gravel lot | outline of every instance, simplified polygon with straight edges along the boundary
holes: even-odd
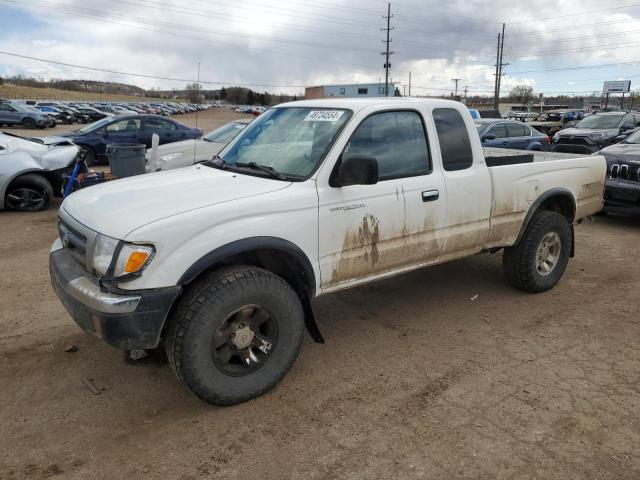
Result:
[[[56,236],[56,209],[34,214],[0,213],[0,479],[47,478],[83,479],[144,478],[388,479],[392,478],[569,479],[640,479],[640,372],[638,292],[640,265],[635,256],[640,230],[640,220],[602,216],[576,227],[576,254],[559,286],[549,292],[533,296],[510,288],[502,278],[501,255],[477,256],[321,298],[314,304],[326,345],[316,345],[307,338],[299,359],[286,379],[272,393],[236,407],[218,408],[203,404],[182,387],[159,355],[132,365],[124,363],[121,353],[80,332],[56,298],[49,284],[47,260],[49,246]],[[217,109],[200,116],[199,125],[208,130],[238,115]],[[91,379],[101,392],[94,396],[81,379]],[[193,126],[192,114],[177,119]],[[64,352],[69,344],[79,347],[76,353]]]

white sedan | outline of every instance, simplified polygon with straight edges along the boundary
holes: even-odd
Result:
[[[152,172],[180,168],[188,166],[205,161],[210,160],[250,122],[250,120],[237,120],[224,125],[197,140],[185,140],[162,145],[158,147],[157,161],[151,158],[151,149],[148,149],[146,155],[146,168],[147,172]]]

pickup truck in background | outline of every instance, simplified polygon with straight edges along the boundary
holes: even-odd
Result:
[[[59,236],[49,253],[52,287],[80,328],[123,350],[151,349],[164,345],[173,371],[197,397],[214,404],[234,404],[256,397],[273,388],[289,370],[301,348],[305,325],[314,341],[323,341],[313,315],[312,301],[315,297],[412,270],[484,252],[504,250],[503,263],[507,281],[524,291],[539,292],[550,289],[560,280],[574,251],[573,224],[601,210],[606,169],[604,157],[483,149],[474,122],[465,106],[454,101],[404,98],[312,100],[282,104],[265,112],[235,137],[213,160],[190,167],[119,180],[72,193],[59,209]]]

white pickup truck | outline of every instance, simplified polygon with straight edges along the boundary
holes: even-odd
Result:
[[[125,351],[165,347],[172,369],[196,396],[213,404],[233,404],[253,398],[271,389],[283,378],[300,351],[305,325],[314,341],[323,341],[313,317],[311,301],[314,297],[449,260],[504,249],[503,262],[507,280],[524,291],[539,292],[553,287],[560,279],[574,250],[573,224],[601,210],[606,167],[604,157],[482,149],[471,115],[462,104],[448,100],[394,99],[333,99],[287,103],[270,109],[248,126],[213,160],[192,167],[119,180],[78,191],[66,198],[59,211],[60,238],[53,244],[49,260],[52,283],[58,296],[80,328]]]

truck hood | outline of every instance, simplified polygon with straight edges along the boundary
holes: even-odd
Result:
[[[527,123],[529,125],[533,127],[549,127],[561,125],[561,122],[545,121],[532,121]]]
[[[631,163],[640,164],[640,144],[631,144],[619,143],[605,148],[596,153],[599,155],[603,155],[608,163],[626,162]]]
[[[247,197],[262,195],[288,187],[292,183],[222,170],[200,165],[190,167],[142,175],[108,182],[80,190],[67,197],[61,206],[67,213],[92,230],[119,239],[124,239],[130,232],[155,221],[192,210],[241,199]]]
[[[591,137],[600,137],[604,135],[611,137],[616,137],[619,133],[619,129],[603,129],[567,128],[559,132],[559,136],[568,136]]]

